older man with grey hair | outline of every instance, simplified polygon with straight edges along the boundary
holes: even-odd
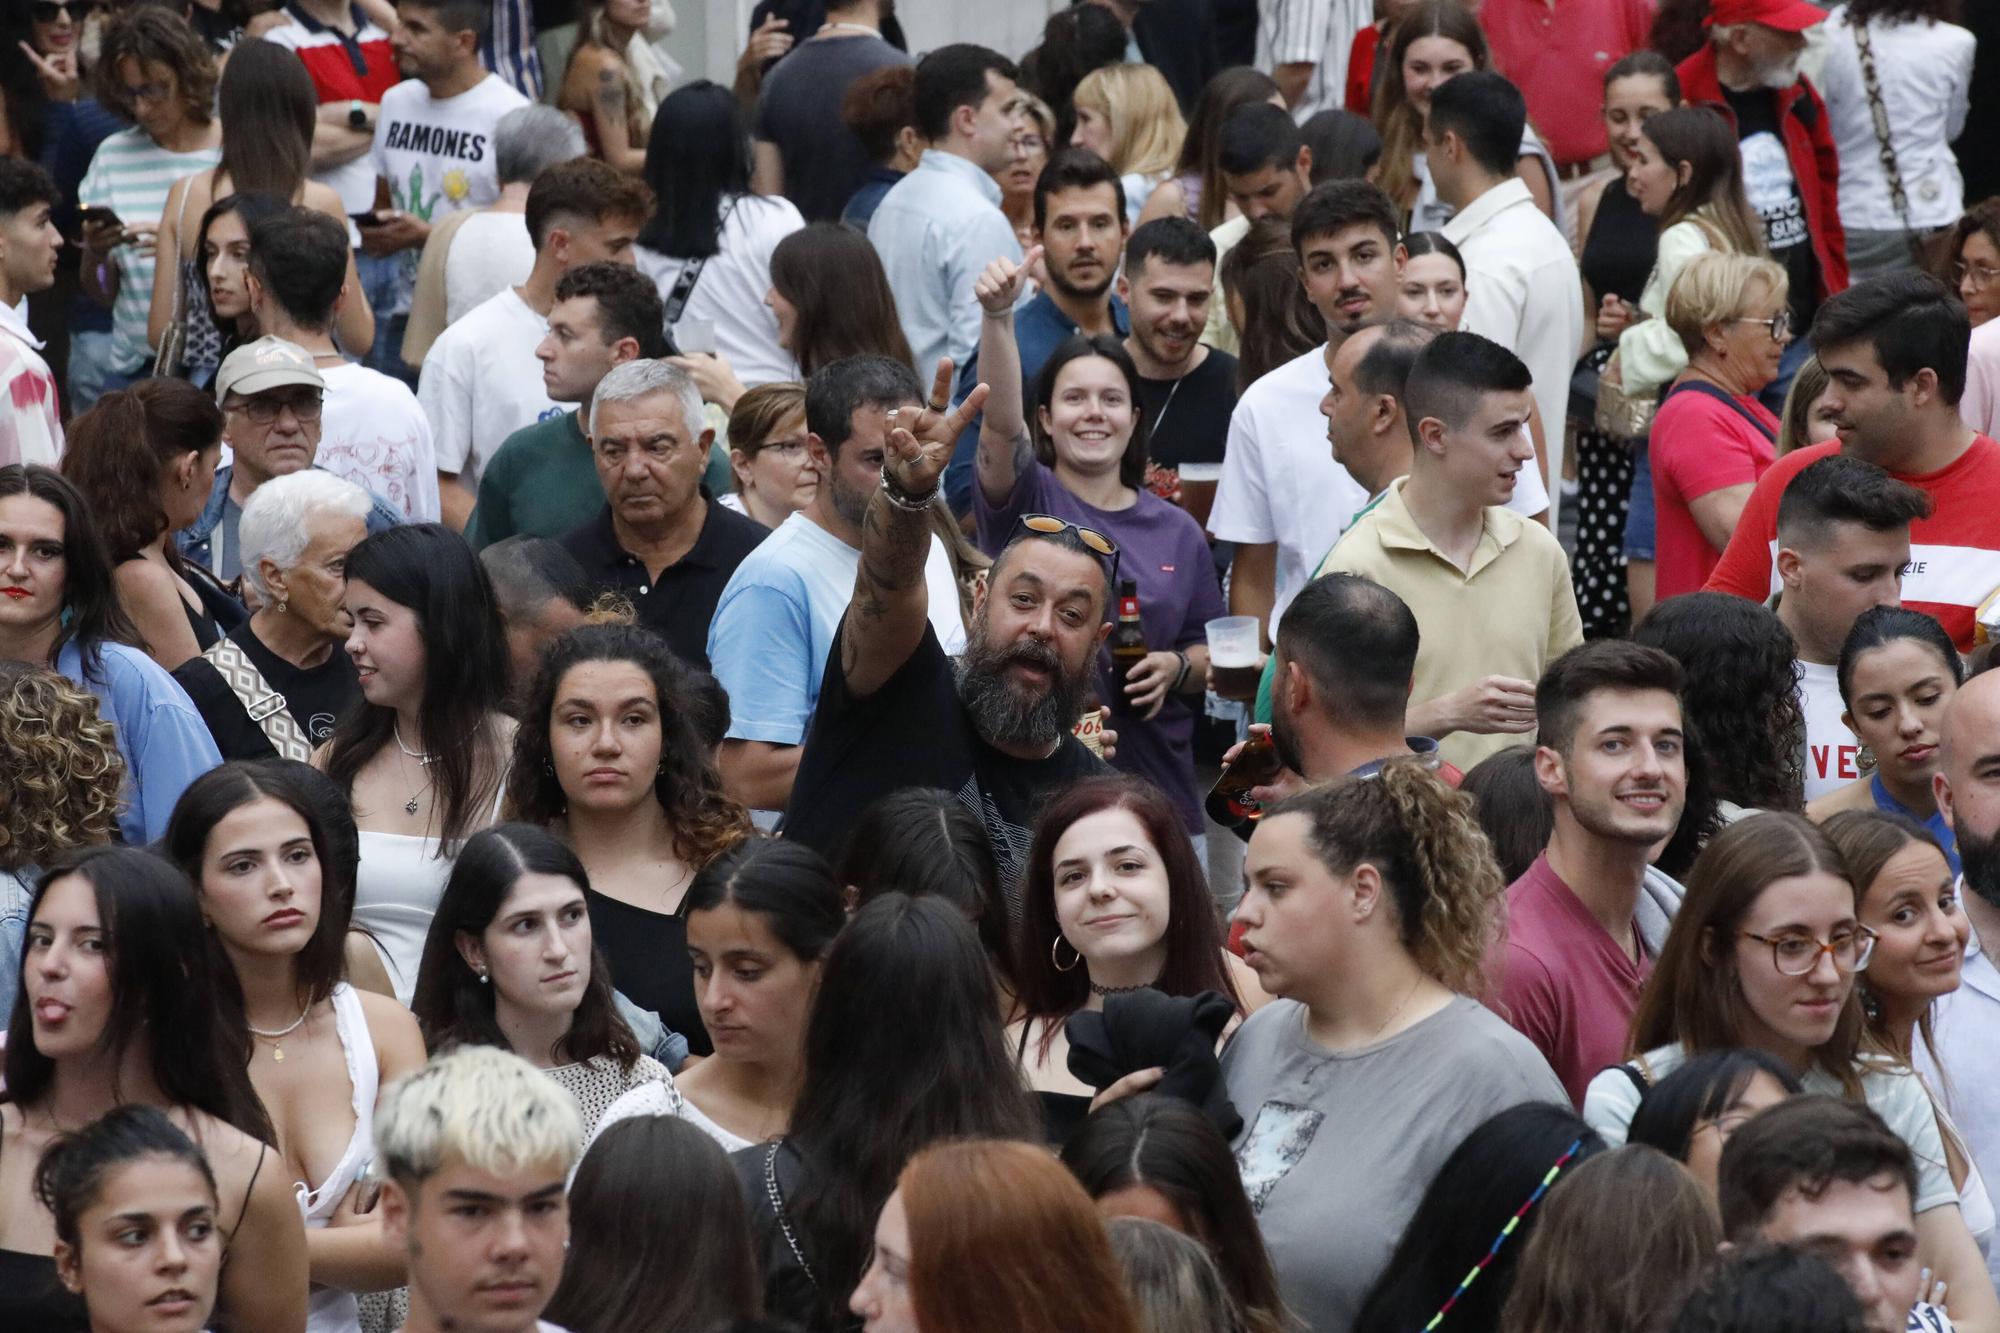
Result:
[[[768,535],[764,526],[719,504],[701,482],[714,434],[705,424],[700,392],[689,374],[662,361],[640,360],[616,366],[599,382],[590,406],[587,433],[606,505],[597,518],[565,535],[560,542],[576,557],[594,589],[619,593],[634,604],[640,622],[660,632],[681,659],[708,670],[707,635],[719,598],[740,561]]]
[[[376,502],[363,489],[322,469],[309,468],[263,482],[245,504],[238,530],[245,588],[257,607],[248,621],[173,673],[197,707],[226,760],[305,759],[331,735],[337,717],[360,696],[356,668],[342,647],[352,623],[342,608],[346,554],[367,535],[367,520]]]
[[[423,248],[402,349],[403,360],[418,368],[438,334],[480,303],[526,280],[534,264],[535,249],[525,224],[526,201],[533,181],[548,166],[585,156],[587,147],[581,127],[573,118],[551,106],[531,105],[508,112],[496,124],[494,150],[500,197],[486,207],[452,213],[434,227]],[[462,234],[466,244],[455,247]]]

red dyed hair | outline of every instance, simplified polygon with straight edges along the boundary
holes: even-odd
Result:
[[[1123,1277],[1093,1203],[1074,1176],[1046,1149],[1018,1142],[967,1140],[934,1145],[915,1155],[898,1178],[911,1236],[911,1295],[920,1327],[960,1333],[1021,1333],[1025,1330],[1086,1329],[1093,1333],[1141,1333]]]

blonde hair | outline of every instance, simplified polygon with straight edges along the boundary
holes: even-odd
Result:
[[[1422,972],[1459,994],[1477,997],[1486,993],[1486,958],[1501,934],[1506,888],[1471,797],[1446,787],[1416,759],[1398,759],[1383,766],[1378,777],[1346,779],[1311,788],[1282,802],[1270,815],[1300,813],[1310,822],[1308,841],[1319,860],[1336,875],[1348,874],[1364,861],[1378,867],[1396,911],[1399,939]]]
[[[126,765],[117,746],[114,725],[100,716],[96,697],[57,673],[24,663],[0,663],[0,869],[12,871],[45,864],[61,851],[111,842]]]
[[[579,1156],[583,1135],[582,1118],[574,1097],[522,1057],[493,1046],[465,1045],[432,1057],[425,1066],[396,1080],[385,1090],[374,1118],[375,1145],[390,1176],[407,1187],[430,1177],[451,1157],[482,1171],[501,1174],[533,1166],[559,1166],[565,1176]]]
[[[1025,90],[1018,90],[1005,105],[1005,113],[1010,116],[1024,115],[1035,122],[1038,132],[1050,144],[1050,152],[1054,151],[1054,139],[1057,124],[1055,115],[1046,102],[1034,94]]]
[[[1107,120],[1113,133],[1110,165],[1120,174],[1158,178],[1171,174],[1176,168],[1187,128],[1171,88],[1159,71],[1149,64],[1123,63],[1098,68],[1083,78],[1073,94],[1073,104],[1096,112]]]
[[[1670,328],[1681,340],[1691,358],[1704,347],[1704,330],[1709,326],[1742,317],[1752,303],[1751,288],[1760,283],[1783,309],[1789,287],[1786,269],[1768,258],[1712,250],[1692,258],[1678,275],[1668,293],[1663,314]]]

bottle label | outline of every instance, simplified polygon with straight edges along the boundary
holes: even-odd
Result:
[[[1140,610],[1138,598],[1120,598],[1119,612],[1120,618],[1137,619],[1140,615]]]

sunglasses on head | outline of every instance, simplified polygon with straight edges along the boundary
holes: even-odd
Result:
[[[1117,583],[1120,555],[1118,545],[1107,536],[1095,530],[1052,515],[1042,514],[1025,514],[1019,521],[1019,529],[1046,536],[1053,536],[1073,531],[1089,550],[1110,561],[1110,579],[1114,589]]]

